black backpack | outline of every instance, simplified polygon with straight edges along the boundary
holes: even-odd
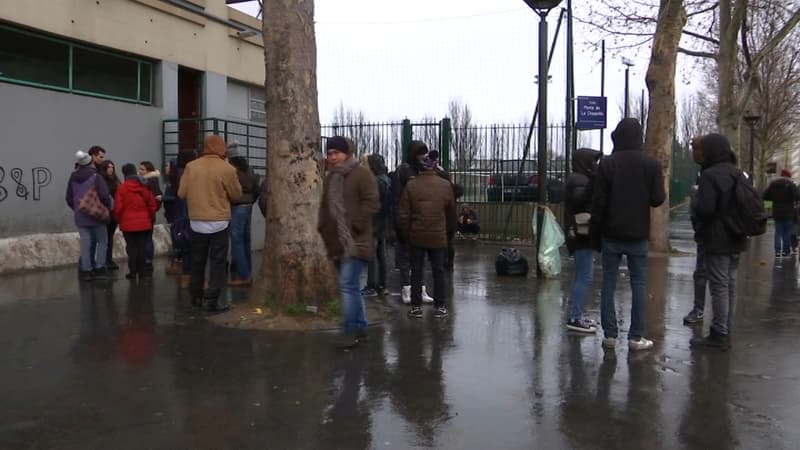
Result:
[[[516,276],[523,276],[527,275],[529,268],[527,259],[521,253],[517,248],[503,248],[498,256],[497,256],[495,264],[496,273],[499,275]]]
[[[735,175],[733,191],[727,213],[723,218],[723,222],[729,232],[735,236],[756,236],[764,234],[766,230],[768,215],[764,206],[761,196],[751,184],[749,180],[745,178],[741,171]]]

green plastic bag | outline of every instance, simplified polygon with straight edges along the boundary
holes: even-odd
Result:
[[[546,278],[556,278],[561,272],[561,267],[560,248],[565,242],[565,237],[561,228],[552,212],[548,207],[543,208],[544,213],[542,230],[543,228],[542,236],[537,257],[539,269]],[[534,237],[537,237],[537,210],[535,209],[532,218],[532,228]]]

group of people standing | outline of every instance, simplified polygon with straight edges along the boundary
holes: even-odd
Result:
[[[224,285],[245,286],[252,283],[250,249],[250,233],[252,206],[259,198],[263,187],[260,179],[249,166],[245,157],[238,154],[238,143],[227,145],[221,137],[215,135],[206,137],[202,154],[182,152],[166,166],[167,183],[162,193],[159,180],[161,173],[148,161],[141,162],[138,167],[128,163],[122,167],[123,181],[118,179],[113,162],[105,159],[106,150],[96,146],[85,152],[76,152],[76,167],[69,180],[65,200],[74,213],[75,223],[79,232],[81,253],[79,264],[81,281],[107,280],[118,267],[113,261],[113,237],[118,226],[124,235],[129,270],[125,278],[135,280],[152,277],[154,250],[152,234],[157,212],[163,203],[166,217],[171,229],[173,256],[168,272],[182,275],[181,284],[190,290],[193,305],[217,312],[227,310],[230,305],[221,294]],[[233,275],[228,281],[228,260],[229,246],[231,250]],[[207,263],[211,266],[209,281],[205,280]]]

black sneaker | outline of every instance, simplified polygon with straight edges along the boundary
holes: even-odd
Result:
[[[366,287],[360,291],[363,297],[374,297],[378,295],[377,291],[375,289],[368,287]]]
[[[220,304],[219,302],[212,300],[206,300],[209,302],[208,306],[206,310],[209,313],[214,314],[218,314],[226,311],[230,309],[230,304]]]
[[[93,271],[79,271],[79,277],[80,281],[85,282],[89,282],[93,280]]]
[[[198,297],[199,298],[193,298],[191,301],[191,303],[193,307],[202,309],[203,305],[203,299]]]
[[[119,269],[119,267],[115,262],[111,261],[106,264],[106,269],[108,269],[110,271],[115,271]]]
[[[450,314],[445,306],[440,306],[442,307],[435,307],[433,312],[433,316],[436,318],[443,318],[448,316]]]
[[[690,342],[691,347],[706,347],[715,348],[723,351],[727,351],[731,347],[729,337],[728,335],[724,335],[717,332],[712,328],[708,336],[700,338],[692,338]]]
[[[350,334],[339,334],[335,339],[334,344],[336,348],[347,351],[348,350],[358,347],[361,341],[356,337]]]
[[[369,341],[368,334],[365,330],[360,330],[355,333],[355,340],[359,343],[365,343]]]
[[[92,271],[93,280],[100,281],[105,281],[110,279],[110,275],[107,269],[103,268],[101,269],[96,269]]]
[[[569,320],[566,325],[566,328],[571,331],[579,332],[583,333],[592,334],[596,333],[597,327],[593,324],[585,320]]]
[[[409,317],[414,318],[422,318],[423,316],[423,312],[421,307],[411,307],[407,313]]]
[[[138,274],[130,272],[132,273],[126,273],[125,278],[128,280],[136,280]]]
[[[683,323],[686,325],[702,324],[704,317],[704,311],[697,308],[693,308],[683,319]]]

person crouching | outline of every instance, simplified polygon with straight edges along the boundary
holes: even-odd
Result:
[[[136,167],[132,164],[125,164],[122,169],[125,180],[118,188],[115,196],[114,207],[114,215],[124,236],[128,258],[129,272],[125,277],[130,280],[152,276],[152,271],[147,270],[147,247],[152,238],[153,223],[157,207],[156,200],[150,189],[139,180]]]

